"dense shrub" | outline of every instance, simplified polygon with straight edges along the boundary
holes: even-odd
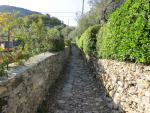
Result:
[[[69,34],[76,28],[73,27],[68,26],[64,27],[61,31],[61,35],[66,39],[67,39],[69,38]]]
[[[42,18],[46,16],[38,15],[36,15],[23,17],[13,18],[15,16],[10,16],[13,14],[3,14],[2,17],[0,13],[0,20],[2,21],[0,24],[1,25],[0,28],[1,28],[0,33],[6,35],[9,41],[13,40],[16,41],[20,41],[20,44],[12,48],[8,48],[4,51],[8,50],[7,54],[1,54],[4,50],[1,50],[1,47],[0,49],[0,76],[4,75],[8,66],[9,63],[13,63],[22,64],[31,57],[38,54],[49,51],[51,52],[55,52],[63,50],[65,46],[63,37],[61,35],[60,31],[56,29],[49,25],[48,24],[50,21],[48,17],[46,20]],[[54,18],[52,19],[54,23],[57,23],[57,19]]]
[[[65,45],[68,46],[72,45],[71,44],[71,39],[65,39],[64,42],[65,40]]]
[[[76,43],[78,47],[82,50],[83,46],[83,38],[77,37],[76,38]]]
[[[97,38],[96,40],[96,35],[100,28],[100,25],[96,25],[89,27],[81,36],[78,42],[77,41],[79,48],[81,48],[84,52],[84,53],[92,56],[95,55],[96,49],[96,44]]]
[[[65,46],[64,39],[61,37],[60,32],[60,31],[54,28],[50,29],[48,31],[48,40],[49,44],[48,42],[48,47],[46,47],[50,50],[48,51],[58,51],[63,50]]]
[[[111,15],[108,21],[100,30],[98,34],[97,48],[98,52],[98,56],[102,58],[109,58],[127,61],[129,61],[141,63],[145,63],[149,64],[150,62],[150,12],[149,1],[147,0],[134,0],[136,1],[130,0],[125,0],[127,1]]]

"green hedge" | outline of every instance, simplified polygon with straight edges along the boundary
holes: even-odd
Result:
[[[98,34],[97,45],[98,57],[101,58],[108,58],[126,61],[130,61],[140,63],[149,64],[150,62],[150,12],[149,1],[147,0],[127,0],[123,3],[121,7],[116,10],[110,17],[108,21],[100,30]]]
[[[77,37],[76,38],[76,43],[78,47],[82,50],[83,46],[83,38]]]
[[[94,56],[96,53],[96,44],[97,38],[96,40],[96,35],[100,28],[100,25],[96,25],[89,27],[81,36],[79,40],[77,42],[78,47],[83,50],[84,53],[90,55],[90,56]]]

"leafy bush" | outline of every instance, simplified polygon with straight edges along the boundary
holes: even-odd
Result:
[[[96,43],[97,48],[96,46],[98,57],[101,58],[112,58],[113,53],[113,49],[112,46],[113,48],[112,44],[114,44],[112,38],[112,36],[109,26],[110,23],[109,22],[106,24],[102,26],[104,27],[101,27],[97,35],[97,45]]]
[[[97,43],[96,35],[100,28],[100,25],[96,25],[89,27],[82,35],[77,43],[78,43],[80,49],[81,48],[84,52],[84,53],[92,56],[96,54],[96,41]]]
[[[49,21],[49,20],[45,20],[42,15],[33,15],[33,16],[19,17],[19,18],[16,18],[15,19],[11,17],[10,19],[9,15],[11,15],[10,13],[8,16],[6,15],[8,19],[5,20],[6,17],[5,17],[5,15],[3,16],[0,15],[0,20],[1,20],[1,17],[5,17],[3,21],[7,21],[5,23],[8,23],[0,26],[0,28],[3,28],[4,30],[0,30],[0,34],[2,31],[6,34],[8,33],[8,37],[10,41],[12,38],[13,40],[18,40],[21,41],[20,45],[16,47],[13,48],[11,48],[12,50],[10,51],[10,49],[8,49],[8,52],[7,55],[4,56],[4,58],[2,58],[2,60],[0,59],[0,77],[1,75],[4,75],[4,72],[5,72],[7,66],[8,67],[8,63],[14,63],[14,62],[19,64],[21,64],[30,58],[32,56],[42,53],[42,52],[50,51],[50,52],[57,52],[57,51],[60,51],[64,49],[65,46],[64,39],[61,37],[60,31],[54,28],[51,28],[52,26],[45,24],[45,22]],[[57,23],[57,21],[54,21],[55,20],[55,18],[53,18],[54,19],[52,22],[54,21],[54,23]],[[12,20],[9,23],[7,22],[8,20]],[[62,24],[58,21],[58,24]],[[0,47],[0,53],[2,51]],[[0,23],[1,24],[5,22]],[[7,58],[7,60],[5,60]],[[8,60],[8,62],[6,62]],[[32,18],[29,18],[32,17]],[[1,57],[1,55],[0,56]]]
[[[8,66],[8,60],[6,56],[3,60],[3,61],[0,65],[0,76],[6,75],[6,70]]]
[[[82,50],[83,48],[83,38],[77,37],[76,38],[76,43],[78,47]]]
[[[143,63],[149,64],[150,62],[150,20],[149,1],[147,0],[135,0],[137,1],[129,0],[125,0],[127,1],[111,15],[108,21],[100,30],[98,34],[98,40],[97,44],[98,56],[101,58],[108,58],[134,62]]]
[[[60,33],[61,32],[54,28],[50,29],[48,31],[48,43],[49,41],[48,46],[49,51],[58,51],[63,50],[65,46],[64,39],[61,37]]]
[[[66,46],[70,46],[71,44],[71,39],[65,39],[65,44]]]
[[[49,29],[48,30],[48,38],[51,39],[55,39],[60,38],[60,33],[57,29],[53,28]]]
[[[70,38],[69,37],[70,32],[71,32],[76,28],[67,26],[65,27],[61,30],[61,32],[62,36],[66,39]]]

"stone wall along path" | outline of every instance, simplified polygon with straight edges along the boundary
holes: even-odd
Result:
[[[105,92],[103,88],[101,87],[100,86],[98,82],[95,82],[96,78],[93,77],[88,68],[81,57],[79,50],[74,46],[72,48],[72,54],[69,65],[68,66],[64,75],[63,74],[63,78],[61,77],[51,89],[50,87],[50,92],[48,96],[48,113],[112,113],[109,108],[108,108],[104,98],[105,96]]]

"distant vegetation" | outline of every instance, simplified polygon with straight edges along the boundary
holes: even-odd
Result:
[[[19,16],[25,16],[35,14],[40,14],[40,13],[33,11],[28,10],[23,8],[20,8],[12,6],[4,5],[0,5],[0,12],[5,13],[3,12],[8,12],[13,13],[18,12],[19,14]]]
[[[76,31],[77,31],[81,32],[77,35],[77,45],[83,50],[85,54],[91,55],[95,53],[94,55],[99,58],[103,58],[112,59],[123,61],[129,61],[133,62],[146,64],[150,64],[150,8],[149,4],[150,4],[148,0],[138,0],[134,1],[130,0],[126,0],[121,6],[119,5],[114,5],[118,7],[117,9],[113,7],[109,7],[108,3],[112,4],[112,2],[98,0],[95,0],[93,6],[93,7],[90,12],[82,16],[80,20],[79,21],[79,28],[77,27]],[[100,13],[99,18],[99,23],[101,26],[98,33],[94,35],[88,35],[86,34],[91,34],[91,27],[88,28],[88,26],[98,24],[98,21],[94,21],[93,19],[98,16],[96,16],[97,10],[97,8],[104,13]],[[90,45],[96,45],[96,48],[91,47],[89,51],[93,51],[93,53],[86,52],[84,48],[89,48]],[[93,41],[89,41],[88,44],[84,44],[84,40],[86,41],[89,39],[95,39],[96,35],[96,39],[93,44]],[[95,16],[90,16],[92,11],[96,11]],[[124,0],[119,1],[115,4],[120,4]],[[112,9],[108,11],[104,9]],[[108,4],[106,5],[101,6],[103,5],[102,4]]]
[[[65,46],[65,42],[68,47],[71,43],[69,39],[68,38],[68,34],[75,28],[71,28],[67,26],[58,19],[49,15],[37,14],[33,14],[25,16],[18,16],[18,13],[11,13],[6,12],[4,13],[0,13],[0,37],[5,37],[8,42],[10,42],[16,40],[21,41],[21,45],[11,48],[7,48],[7,53],[3,52],[5,48],[0,47],[0,76],[4,75],[4,74],[9,63],[13,63],[22,64],[32,56],[39,54],[43,52],[48,52],[46,51],[54,52],[63,50]]]
[[[83,15],[82,15],[77,18],[78,20],[78,25],[74,32],[76,32],[73,34],[77,37],[80,37],[88,27],[99,24],[101,24],[107,21],[109,16],[116,8],[120,6],[120,4],[125,0],[89,0],[91,6],[92,6],[90,11],[88,12]]]

